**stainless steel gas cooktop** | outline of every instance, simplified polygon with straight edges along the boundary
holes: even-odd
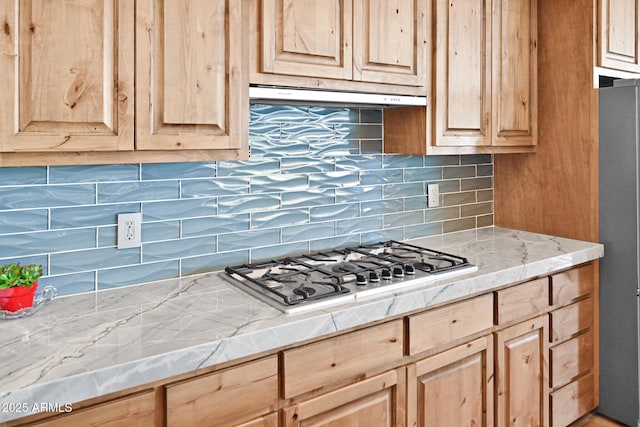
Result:
[[[295,313],[325,307],[411,287],[422,286],[441,278],[473,272],[478,269],[464,257],[396,241],[390,240],[375,244],[322,251],[310,254],[280,258],[267,261],[226,267],[223,275],[243,290],[286,313]]]

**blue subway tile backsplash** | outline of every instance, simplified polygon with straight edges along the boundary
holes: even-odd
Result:
[[[493,224],[493,159],[491,155],[413,156],[383,154],[383,110],[373,109],[252,105],[250,111],[249,135],[251,159],[246,161],[0,168],[0,264],[14,262],[43,264],[45,272],[41,286],[55,285],[61,295],[89,292],[221,269],[226,265],[388,239],[407,239]],[[118,250],[116,246],[117,213],[142,212],[142,248]],[[439,183],[441,207],[427,207],[427,185],[431,183]]]

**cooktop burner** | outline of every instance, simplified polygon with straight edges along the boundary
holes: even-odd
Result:
[[[466,258],[397,241],[390,240],[375,244],[322,251],[310,254],[280,258],[267,261],[226,267],[223,274],[242,289],[286,313],[292,313],[319,308],[398,289],[423,285],[440,278],[477,271],[477,267],[469,263]]]

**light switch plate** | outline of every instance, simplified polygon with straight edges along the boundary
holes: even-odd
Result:
[[[140,247],[141,245],[141,213],[124,213],[122,214],[118,214],[117,239],[117,245],[118,249]]]
[[[439,185],[437,184],[429,184],[428,187],[428,206],[431,207],[436,207],[440,205],[439,200]]]

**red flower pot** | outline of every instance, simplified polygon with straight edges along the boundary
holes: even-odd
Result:
[[[32,307],[38,283],[36,280],[30,288],[22,286],[20,287],[13,287],[4,289],[0,289],[0,310],[6,310],[4,311],[14,312],[27,307]]]

